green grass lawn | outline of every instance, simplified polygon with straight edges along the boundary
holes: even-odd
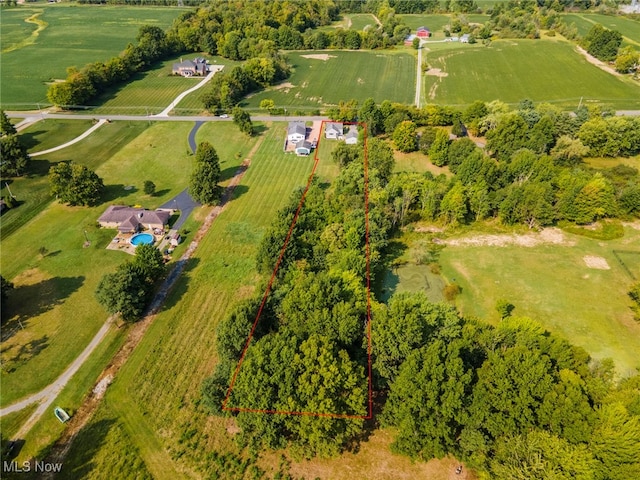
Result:
[[[293,108],[321,108],[328,105],[335,105],[341,100],[355,99],[361,102],[370,97],[381,103],[385,99],[396,102],[411,103],[415,93],[415,57],[409,53],[376,51],[318,51],[289,53],[288,58],[294,70],[287,82],[247,98],[243,105],[250,108],[258,108],[261,99],[273,99],[277,106]],[[328,60],[305,58],[304,55],[323,55],[331,56]]]
[[[352,14],[344,16],[348,19],[350,25],[350,29],[361,31],[368,26],[375,28],[377,28],[378,24],[372,14]]]
[[[637,251],[637,254],[627,254],[623,260],[640,273],[640,231],[627,227],[623,238],[617,240],[601,241],[565,233],[566,240],[575,245],[542,245],[534,247],[448,246],[441,252],[440,261],[446,278],[461,285],[463,291],[457,303],[465,315],[477,316],[491,322],[498,322],[498,315],[494,307],[499,298],[506,299],[516,306],[514,315],[532,317],[549,330],[584,348],[595,358],[610,357],[614,359],[618,372],[623,375],[630,374],[639,366],[638,353],[640,349],[640,324],[633,321],[627,292],[632,281],[627,275],[613,253],[614,250]],[[586,267],[583,257],[588,255],[603,257],[611,269],[601,270]]]
[[[109,90],[91,102],[98,107],[91,111],[102,114],[158,114],[166,107],[181,93],[193,87],[204,79],[200,77],[185,78],[171,75],[173,63],[178,62],[182,58],[189,58],[189,55],[182,55],[159,63],[152,69],[146,72],[138,74],[132,81]],[[202,104],[199,99],[206,90],[206,86],[183,99],[179,106],[181,113],[192,114],[203,110]],[[221,57],[197,54],[208,59],[212,63],[226,66],[227,70],[240,63],[227,60]],[[194,99],[196,104],[189,100]],[[191,53],[191,57],[196,55]]]
[[[2,242],[2,257],[3,275],[13,281],[17,287],[6,307],[8,322],[4,327],[9,331],[16,329],[15,335],[3,343],[2,400],[4,405],[46,385],[57,376],[84,347],[108,315],[97,303],[93,294],[102,275],[113,270],[128,257],[124,253],[105,250],[115,231],[95,228],[96,220],[108,205],[113,203],[138,204],[154,209],[187,187],[193,157],[187,154],[187,135],[192,127],[191,123],[158,123],[144,131],[146,123],[131,126],[125,122],[106,125],[84,141],[66,150],[67,158],[81,158],[102,177],[107,188],[102,204],[94,208],[72,207],[52,203]],[[151,197],[143,193],[142,184],[148,178],[157,184],[158,196]],[[85,230],[92,243],[90,248],[83,248]],[[127,142],[114,143],[113,132]],[[40,256],[39,247],[45,247],[49,253]],[[105,140],[116,144],[110,149],[104,145]],[[126,185],[133,185],[134,189],[124,190]],[[24,330],[18,328],[22,323]]]
[[[107,394],[106,399],[110,414],[122,421],[125,430],[155,478],[177,478],[175,473],[207,467],[207,453],[214,448],[234,449],[233,442],[223,434],[226,422],[218,419],[210,419],[199,404],[201,381],[212,372],[215,362],[215,329],[218,322],[236,301],[252,293],[258,281],[254,265],[255,252],[261,237],[277,211],[289,197],[294,187],[305,184],[313,162],[311,157],[303,158],[282,154],[282,140],[286,131],[286,124],[276,124],[263,133],[265,137],[232,201],[216,221],[196,251],[194,258],[157,318]],[[99,437],[88,442],[96,451],[94,458],[107,458],[114,450],[122,456],[136,455],[108,443],[101,442]],[[99,477],[109,465],[95,464],[94,475]],[[85,445],[75,444],[68,460],[72,460]],[[188,441],[178,442],[181,437],[188,437]],[[67,468],[76,469],[76,465],[68,464]]]
[[[598,23],[609,29],[616,30],[622,34],[624,38],[623,44],[635,44],[635,46],[640,46],[640,22],[632,19],[619,16],[614,16],[598,14],[574,13],[563,15],[564,20],[567,25],[575,24],[577,28],[579,35],[584,36],[587,34],[594,24]]]
[[[21,204],[3,214],[0,226],[0,234],[4,245],[5,239],[34,218],[52,201],[49,188],[48,173],[51,166],[60,161],[75,161],[95,170],[139,134],[149,125],[145,122],[115,122],[101,127],[88,137],[68,148],[32,159],[29,168],[29,175],[8,180],[11,191]],[[57,136],[67,123],[52,123],[48,120],[44,123],[36,123],[23,132],[33,152],[58,144]],[[3,263],[3,275],[16,275],[17,273]],[[79,130],[79,124],[70,128],[73,132],[72,138]],[[74,121],[81,125],[88,126],[85,121]],[[61,138],[67,138],[66,132]],[[3,195],[8,193],[3,189]]]
[[[65,143],[79,136],[91,127],[95,123],[90,120],[70,120],[44,119],[30,126],[20,133],[21,142],[26,146],[31,154],[49,149]]]
[[[489,47],[475,45],[443,43],[430,46],[433,51],[427,52],[426,60],[432,68],[438,68],[443,72],[440,76],[428,75],[423,76],[422,103],[431,103],[455,105],[465,105],[477,100],[490,101],[498,99],[508,103],[516,103],[526,97],[538,102],[544,101],[567,107],[576,107],[582,97],[583,102],[594,103],[621,109],[640,108],[640,87],[591,65],[575,51],[573,45],[563,41],[529,40],[503,40],[492,42]]]
[[[40,32],[34,43],[2,54],[2,90],[0,102],[4,109],[27,109],[36,108],[38,103],[47,104],[46,94],[47,82],[66,77],[66,68],[70,66],[81,67],[90,62],[105,61],[121,52],[129,42],[134,42],[140,25],[155,25],[165,29],[169,27],[173,19],[187,9],[158,7],[96,6],[60,5],[42,5],[37,8],[23,7],[13,10],[3,11],[0,17],[0,26],[3,51],[9,45],[25,39],[35,29],[33,24],[28,24],[26,29],[20,23],[20,18],[25,19],[42,10],[38,19],[47,23],[46,28]],[[5,20],[8,26],[6,33],[8,41],[5,45]]]

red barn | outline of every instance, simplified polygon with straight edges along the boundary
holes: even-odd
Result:
[[[426,27],[422,26],[418,28],[416,33],[417,37],[422,38],[429,38],[431,35],[430,31]]]

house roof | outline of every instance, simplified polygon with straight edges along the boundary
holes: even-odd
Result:
[[[337,122],[328,122],[326,126],[326,132],[332,131],[336,131],[340,136],[343,132],[343,123]]]
[[[289,121],[288,131],[288,135],[296,134],[300,134],[304,136],[306,136],[306,127],[304,122],[300,121],[291,121],[290,123]]]
[[[141,224],[167,224],[171,214],[168,211],[156,210],[155,211],[119,205],[110,205],[107,209],[98,219],[99,222],[110,223],[117,223],[123,226],[131,226],[136,227]]]
[[[304,148],[309,150],[309,152],[312,148],[312,144],[309,142],[305,140],[300,140],[296,145],[296,150],[300,148]]]
[[[429,29],[423,26],[421,26],[417,28],[417,31],[429,31]]]
[[[186,60],[184,61],[178,62],[173,64],[173,69],[187,68],[190,69],[196,69],[196,63],[190,60]]]
[[[351,127],[345,137],[345,138],[349,139],[350,138],[357,138],[358,136],[358,132],[356,127]]]

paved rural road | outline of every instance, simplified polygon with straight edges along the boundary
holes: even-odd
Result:
[[[169,116],[163,117],[139,115],[106,115],[62,113],[34,112],[6,111],[7,116],[11,118],[18,118],[38,120],[47,119],[88,120],[97,120],[101,119],[117,121],[151,121],[198,122],[234,121],[232,118],[222,118],[209,115],[183,116]],[[315,121],[330,120],[325,116],[281,116],[258,115],[250,117],[254,121],[271,121],[278,122],[299,120],[300,121]]]
[[[416,87],[414,103],[417,108],[420,108],[421,81],[422,79],[422,53],[424,41],[420,40],[420,44],[418,50],[417,66],[416,83]]]

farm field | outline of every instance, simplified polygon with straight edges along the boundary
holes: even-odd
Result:
[[[110,6],[40,5],[36,7],[20,7],[10,10],[3,10],[0,20],[2,50],[2,96],[0,100],[2,108],[10,110],[34,109],[48,103],[46,97],[47,83],[55,79],[65,78],[67,66],[81,67],[90,62],[107,60],[124,49],[128,43],[134,41],[140,26],[148,24],[166,29],[179,14],[187,9],[175,7],[142,7]],[[46,24],[37,37],[29,37],[36,28],[35,24],[21,24],[20,18],[24,19],[38,13],[36,18]],[[25,65],[33,66],[25,69]],[[20,48],[13,49],[17,44]]]
[[[634,109],[640,107],[640,87],[599,69],[575,52],[573,45],[565,42],[533,40],[502,40],[492,42],[489,47],[460,44],[433,44],[434,51],[427,52],[426,60],[432,68],[432,74],[427,73],[424,77],[421,102],[454,105],[465,105],[477,100],[490,101],[498,99],[508,103],[515,103],[527,97],[536,102],[544,101],[561,106],[577,106],[581,98],[586,102],[621,109]],[[548,72],[563,72],[552,75]]]
[[[277,107],[306,108],[320,108],[330,105],[336,105],[341,100],[355,99],[361,102],[372,96],[378,103],[386,99],[394,102],[411,103],[415,93],[415,75],[416,61],[414,56],[405,52],[337,51],[295,52],[287,55],[294,70],[288,81],[247,98],[242,106],[257,109],[262,99],[273,99]]]
[[[633,281],[613,252],[625,251],[621,256],[628,268],[640,275],[640,229],[625,226],[625,237],[615,240],[601,241],[562,232],[563,244],[546,244],[530,247],[512,245],[502,246],[474,245],[448,245],[440,254],[439,260],[445,277],[450,282],[454,281],[462,287],[462,294],[458,297],[457,304],[465,315],[477,316],[493,323],[499,320],[494,307],[497,300],[503,298],[515,305],[514,316],[526,316],[538,321],[547,329],[586,349],[592,356],[599,359],[609,357],[614,359],[618,373],[624,375],[631,374],[639,364],[637,353],[640,349],[640,325],[633,320],[627,292]],[[605,260],[609,269],[589,268],[584,260],[586,256],[599,257]]]
[[[585,36],[594,24],[598,23],[609,29],[613,29],[618,31],[625,37],[622,44],[627,44],[631,43],[637,46],[640,45],[640,22],[627,18],[619,16],[612,16],[597,14],[575,13],[561,15],[567,25],[576,24],[579,36]]]

